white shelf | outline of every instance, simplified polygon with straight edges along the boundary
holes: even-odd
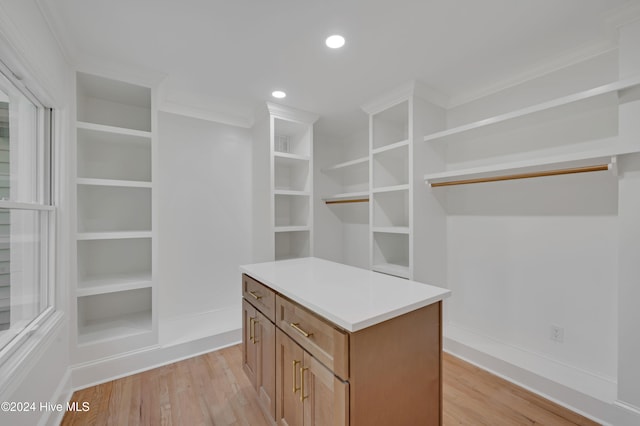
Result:
[[[374,155],[385,152],[401,148],[409,145],[409,139],[405,140],[394,143],[377,148],[372,150],[372,152]]]
[[[501,123],[557,108],[579,102],[588,100],[602,95],[611,94],[615,92],[635,86],[640,85],[640,76],[629,79],[608,84],[602,86],[549,101],[507,113],[474,122],[428,135],[423,138],[425,142],[437,140],[471,131],[477,129],[484,128]]]
[[[151,140],[152,134],[151,132],[131,129],[127,128],[104,125],[85,122],[77,121],[75,126],[79,129],[83,129],[96,131],[108,133],[124,135],[142,137]]]
[[[152,231],[131,231],[129,232],[97,232],[77,233],[77,240],[97,240],[120,239],[148,238],[152,238]]]
[[[310,227],[308,226],[277,226],[275,227],[274,228],[274,232],[278,233],[289,232],[293,232],[310,231]]]
[[[305,155],[301,155],[289,153],[287,153],[275,151],[274,153],[274,157],[276,160],[291,161],[300,162],[298,161],[306,162],[310,161],[310,157]]]
[[[152,316],[151,311],[144,311],[121,315],[114,319],[92,321],[78,327],[78,344],[82,345],[99,343],[104,341],[123,338],[152,332]]]
[[[454,181],[495,177],[516,173],[520,174],[550,171],[558,169],[564,169],[596,165],[607,164],[612,168],[615,162],[615,156],[637,151],[637,149],[609,151],[608,153],[598,151],[570,154],[531,160],[526,160],[495,165],[469,168],[429,174],[424,175],[425,182],[429,185]]]
[[[392,186],[380,187],[372,189],[373,194],[374,193],[379,193],[397,191],[404,191],[409,190],[409,184],[403,184],[401,185],[396,185]]]
[[[147,188],[152,188],[152,182],[138,181],[122,180],[108,179],[86,178],[78,178],[75,182],[79,185],[105,186],[118,187],[124,187]]]
[[[276,189],[273,191],[274,195],[282,195],[301,196],[310,196],[310,192],[308,191],[287,190],[281,189]]]
[[[326,168],[321,171],[326,172],[337,171],[339,170],[365,164],[369,162],[369,157],[367,156],[368,157],[357,158],[359,159],[352,160],[337,164],[333,166]]]
[[[373,271],[382,273],[398,277],[403,278],[409,279],[410,275],[410,271],[408,266],[386,263],[382,264],[376,264],[371,267]]]
[[[401,234],[405,234],[409,235],[410,231],[409,227],[399,226],[391,226],[389,227],[372,227],[372,232],[377,233],[382,233]]]
[[[354,192],[338,194],[330,195],[322,198],[323,201],[328,202],[337,202],[342,201],[346,202],[366,199],[368,202],[369,198],[369,191],[363,191],[361,192]]]
[[[85,278],[79,282],[76,294],[80,297],[101,294],[152,287],[152,277],[150,273],[140,273],[136,274],[115,274],[107,276],[93,277]]]

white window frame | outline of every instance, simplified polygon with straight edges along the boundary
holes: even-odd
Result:
[[[17,202],[9,200],[0,200],[0,209],[48,212],[41,220],[41,224],[46,224],[45,234],[40,237],[47,240],[41,249],[40,270],[42,276],[40,294],[46,304],[45,308],[7,343],[4,347],[0,348],[0,370],[14,370],[19,364],[22,358],[18,361],[14,355],[19,349],[23,349],[26,343],[42,328],[50,329],[52,325],[51,320],[56,310],[56,272],[55,268],[56,228],[56,208],[53,202],[54,198],[53,147],[54,123],[53,110],[44,106],[0,59],[0,73],[37,107],[37,136],[39,144],[37,166],[39,183],[37,197],[38,203]],[[31,341],[35,346],[38,342]]]

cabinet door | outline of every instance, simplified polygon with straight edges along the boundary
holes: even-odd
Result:
[[[328,369],[321,364],[313,357],[305,352],[304,357],[304,366],[301,377],[301,389],[303,396],[304,426],[344,426],[349,424],[349,399],[349,384],[340,380]]]
[[[303,367],[303,350],[290,338],[277,328],[276,333],[276,420],[278,425],[297,426],[303,426],[303,404],[301,398],[301,374]]]
[[[255,342],[254,336],[255,330],[256,310],[248,303],[243,299],[242,303],[243,309],[243,339],[242,343],[243,355],[243,369],[254,387],[256,387],[257,379],[257,374],[258,346]]]
[[[266,412],[268,412],[272,420],[275,420],[275,391],[276,367],[275,352],[276,342],[275,325],[266,317],[260,312],[256,311],[257,318],[254,322],[255,334],[254,339],[257,343],[257,365],[256,388],[258,392],[259,400]]]

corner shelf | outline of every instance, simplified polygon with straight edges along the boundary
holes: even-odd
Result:
[[[373,265],[371,269],[376,272],[383,273],[385,274],[408,279],[410,278],[410,270],[408,266],[399,265],[390,263],[384,263],[382,264],[377,264]]]
[[[275,189],[273,192],[274,195],[278,195],[297,196],[310,196],[310,192],[308,191],[289,190],[281,189]]]
[[[338,194],[331,195],[321,198],[327,204],[349,203],[364,202],[369,202],[369,191],[363,191],[361,192],[354,192]]]
[[[377,233],[401,234],[409,234],[410,230],[408,226],[389,226],[385,227],[372,227],[372,232]]]
[[[408,191],[409,189],[409,184],[404,184],[400,185],[397,185],[389,186],[374,188],[372,190],[373,193],[381,193],[385,192],[402,191]]]
[[[558,109],[565,106],[593,100],[598,97],[617,94],[619,91],[640,85],[640,76],[628,79],[611,83],[588,90],[580,92],[553,100],[492,117],[427,135],[423,138],[425,142],[443,140],[477,130],[494,126],[504,123],[533,116],[537,114]]]
[[[81,297],[102,294],[152,287],[152,278],[151,273],[139,273],[137,274],[117,274],[95,277],[89,277],[79,281],[76,293],[77,297]]]
[[[93,232],[77,233],[77,240],[97,240],[120,239],[152,238],[152,231],[133,231],[129,232]]]
[[[369,163],[369,156],[360,158],[340,163],[330,167],[321,170],[324,172],[324,173],[343,170],[344,169],[362,165]]]
[[[115,339],[120,339],[149,333],[152,333],[152,317],[150,309],[149,311],[137,312],[118,316],[107,320],[103,319],[88,322],[78,327],[78,345],[80,346],[98,343]]]
[[[310,227],[308,226],[275,226],[274,228],[274,232],[276,233],[289,232],[299,232],[310,231]]]
[[[104,186],[119,187],[149,188],[152,188],[152,182],[138,181],[124,180],[108,179],[86,178],[77,178],[75,182],[79,185]]]
[[[92,123],[88,122],[78,121],[76,123],[76,128],[81,129],[90,130],[100,132],[123,135],[130,136],[134,136],[148,139],[150,142],[152,135],[152,133],[148,131],[137,130],[128,128],[105,125]]]
[[[383,146],[372,150],[372,154],[374,155],[398,149],[409,145],[409,140],[407,139],[408,140],[403,140],[398,142]]]
[[[276,161],[280,160],[284,161],[299,162],[310,161],[310,157],[305,155],[301,155],[295,154],[276,151],[274,151],[274,158]]]
[[[563,170],[593,166],[604,165],[610,170],[615,169],[616,156],[633,152],[637,150],[619,150],[614,152],[605,153],[601,151],[563,155],[538,159],[513,162],[490,166],[485,166],[462,169],[424,175],[425,182],[430,186],[441,186],[457,184],[458,182],[467,183],[475,183],[472,181],[485,179],[500,180],[513,179],[514,172],[519,176],[532,174],[534,178],[536,174],[552,172],[556,170]]]

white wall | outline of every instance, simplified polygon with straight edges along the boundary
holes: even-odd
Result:
[[[640,300],[640,220],[640,155],[636,154],[627,158],[621,163],[622,177],[620,184],[620,274],[619,297],[619,349],[618,360],[619,376],[618,399],[636,418],[640,418],[640,366],[638,362],[640,358],[640,341],[638,329],[640,322],[640,311],[638,307]],[[640,74],[640,20],[620,30],[620,78],[626,78]],[[640,97],[637,90],[635,93],[629,93],[621,115],[621,136],[636,146],[640,145],[640,126],[638,118],[640,114]]]
[[[251,189],[251,135],[250,130],[167,113],[159,112],[159,158],[157,174],[159,193],[159,271],[160,343],[167,344],[191,332],[193,328],[204,327],[202,335],[240,327],[240,311],[241,289],[238,265],[251,262],[251,214],[252,210]],[[179,324],[182,329],[173,327]]]
[[[314,194],[315,198],[314,211],[315,222],[314,237],[314,256],[362,268],[369,269],[369,203],[353,203],[328,205],[321,199],[325,196],[355,190],[367,192],[368,188],[357,189],[341,186],[346,181],[341,179],[342,175],[336,172],[324,173],[322,169],[344,162],[368,156],[368,134],[366,118],[363,113],[362,130],[343,138],[337,139],[333,136],[314,134]]]
[[[586,174],[453,187],[441,191],[441,201],[447,212],[447,281],[453,295],[445,304],[446,331],[445,348],[587,414],[615,424],[630,424],[616,407],[616,398],[629,405],[637,404],[638,340],[631,337],[638,324],[637,314],[631,313],[630,304],[637,304],[637,293],[628,278],[637,275],[636,243],[624,236],[637,233],[637,202],[632,194],[637,189],[633,181],[635,166],[623,160],[620,170],[629,169],[621,178],[609,173]],[[627,105],[620,109],[607,107],[573,116],[559,115],[549,125],[510,130],[502,134],[487,134],[480,140],[450,143],[442,148],[450,165],[461,167],[469,163],[487,164],[508,158],[597,147],[599,138],[621,136],[616,143],[623,144],[627,138],[637,140],[638,122],[625,118]],[[618,51],[611,51],[447,111],[448,127],[460,125],[618,80]],[[552,326],[562,327],[564,333],[563,342],[550,340]]]
[[[56,180],[59,186],[57,201],[58,236],[56,258],[56,273],[57,283],[56,306],[59,312],[51,323],[44,326],[29,339],[21,349],[32,348],[26,355],[19,350],[15,355],[22,356],[20,362],[12,366],[4,364],[0,376],[0,401],[65,402],[70,395],[68,325],[66,311],[68,304],[68,286],[70,261],[69,252],[69,241],[72,229],[68,198],[69,178],[66,172],[70,168],[68,140],[69,136],[68,108],[70,104],[71,72],[42,15],[35,0],[1,0],[0,5],[0,58],[17,73],[21,74],[26,85],[47,105],[57,108],[56,136],[59,144],[56,148]],[[37,410],[33,412],[10,415],[0,412],[0,424],[29,425],[40,423],[55,424],[62,414]]]

